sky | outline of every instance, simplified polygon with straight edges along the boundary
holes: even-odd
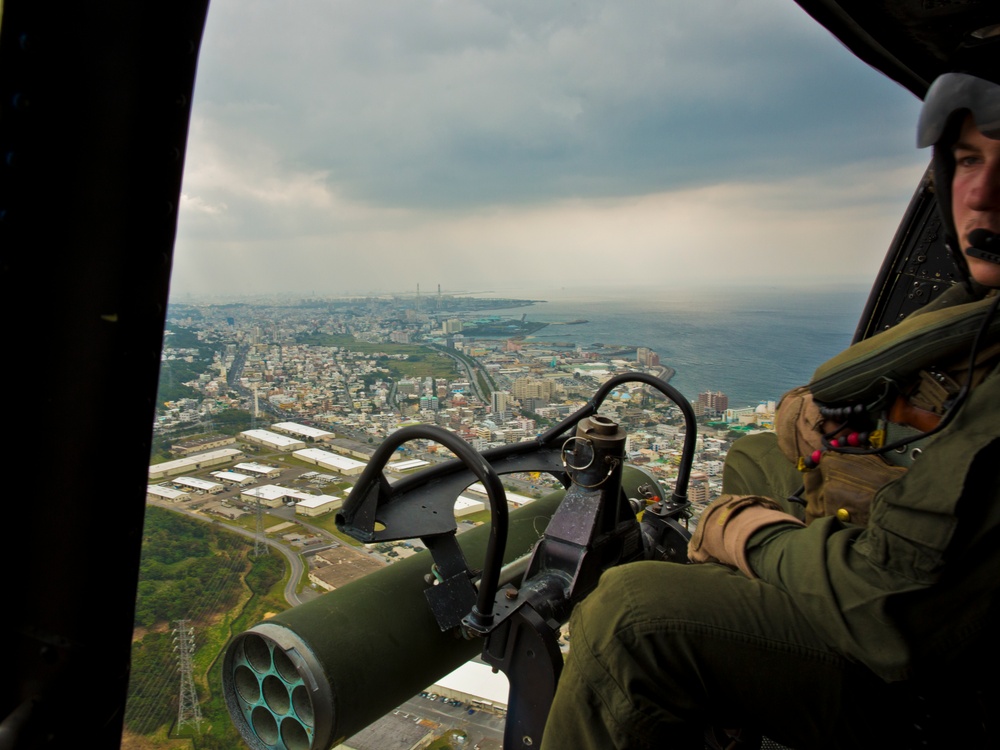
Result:
[[[667,290],[681,286],[870,283],[930,157],[913,146],[919,102],[913,95],[858,60],[791,0],[633,0],[621,3],[557,0],[212,0],[200,55],[170,293],[174,301],[287,293],[314,296],[356,294],[496,292],[537,288],[641,285]]]

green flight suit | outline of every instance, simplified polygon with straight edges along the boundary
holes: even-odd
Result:
[[[702,748],[705,726],[755,727],[769,738],[796,748],[849,747],[901,748],[916,695],[934,694],[960,711],[978,681],[994,682],[1000,660],[998,581],[1000,577],[1000,374],[995,369],[972,393],[952,422],[929,441],[909,471],[877,492],[868,526],[860,527],[824,517],[805,528],[781,524],[761,529],[747,545],[756,580],[719,564],[684,565],[643,561],[606,572],[597,590],[574,611],[571,621],[571,649],[543,737],[542,750],[630,748]],[[729,482],[731,491],[758,480],[785,494],[796,480],[785,468],[758,466],[745,455],[734,459],[744,467]],[[956,739],[965,728],[962,717],[951,715]],[[776,454],[766,439],[754,448]]]

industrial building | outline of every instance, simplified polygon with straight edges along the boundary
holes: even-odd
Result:
[[[297,505],[301,503],[308,503],[307,510],[303,510],[303,515],[318,515],[341,506],[342,500],[336,496],[324,495],[313,495],[277,485],[263,485],[240,492],[241,498],[246,502],[253,504],[259,500],[262,505],[273,508],[279,507],[289,501],[294,501]]]
[[[225,490],[225,486],[221,483],[217,482],[213,482],[195,477],[181,476],[171,480],[173,484],[187,490],[193,490],[200,493],[219,494]]]
[[[456,501],[454,507],[454,513],[456,517],[460,517],[485,510],[487,506],[484,501],[475,499],[462,494]]]
[[[231,436],[214,436],[210,437],[204,437],[193,440],[180,441],[171,446],[171,452],[179,456],[188,456],[193,454],[221,448],[226,446],[235,444],[235,438]]]
[[[171,502],[179,502],[191,499],[191,495],[187,492],[177,489],[173,487],[157,485],[148,485],[147,490],[147,501],[152,500],[163,500]]]
[[[535,498],[511,492],[505,488],[505,492],[508,503],[515,506],[520,507],[534,501]],[[469,485],[468,490],[485,496],[488,495],[486,487],[480,482]]]
[[[328,495],[305,495],[298,498],[295,507],[296,514],[308,517],[315,517],[341,508],[343,503],[343,499],[336,496]]]
[[[149,465],[149,479],[153,480],[219,465],[243,456],[243,452],[237,449],[226,448],[212,451],[158,464]]]
[[[252,484],[256,481],[256,477],[249,475],[227,470],[211,472],[211,475],[225,484],[241,486],[247,486]]]
[[[284,503],[284,499],[288,493],[294,491],[287,488],[274,485],[263,485],[263,486],[252,488],[241,492],[241,498],[246,502],[253,504],[259,501],[261,505],[268,507],[275,508],[279,507]]]
[[[257,477],[262,477],[273,478],[279,476],[282,472],[281,468],[253,462],[244,462],[237,464],[232,468],[240,472],[245,472]]]
[[[290,435],[296,436],[309,442],[327,442],[332,440],[336,437],[335,433],[310,426],[289,422],[276,423],[271,425],[271,429]]]
[[[498,710],[506,710],[509,697],[509,681],[502,671],[494,673],[492,667],[478,660],[473,660],[464,664],[435,683],[430,689],[434,692],[476,707]]]
[[[403,472],[425,467],[429,465],[429,462],[421,459],[411,459],[402,461],[392,462],[387,465],[388,469],[395,472]]]
[[[261,429],[254,429],[244,431],[240,433],[241,438],[247,441],[264,446],[271,449],[285,452],[305,448],[306,444],[304,441],[287,436]]]
[[[307,462],[338,473],[344,476],[356,476],[361,474],[367,464],[363,462],[316,448],[306,448],[301,450],[297,450],[293,453],[295,457]]]

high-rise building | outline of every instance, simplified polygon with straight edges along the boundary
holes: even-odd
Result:
[[[707,473],[695,471],[691,473],[688,488],[688,500],[693,503],[702,504],[707,504],[710,500],[711,492]]]
[[[547,402],[552,400],[553,386],[552,381],[532,378],[516,378],[512,386],[512,394],[515,399],[522,401],[526,399],[543,399]]]
[[[654,367],[660,364],[659,356],[656,352],[646,347],[637,347],[636,360],[639,365],[643,367]]]
[[[728,397],[724,394],[720,392],[713,392],[709,391],[698,394],[698,403],[704,407],[706,412],[711,412],[719,415],[728,409]]]
[[[500,419],[506,419],[508,414],[510,394],[503,391],[494,391],[491,395],[491,405],[493,414]]]
[[[547,406],[549,402],[549,399],[533,398],[522,398],[518,400],[521,402],[522,409],[526,411],[536,413]]]

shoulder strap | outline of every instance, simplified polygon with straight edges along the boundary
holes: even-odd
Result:
[[[930,310],[911,316],[896,326],[853,345],[818,368],[810,382],[809,389],[817,400],[824,403],[868,402],[884,394],[889,387],[897,386],[918,371],[968,352],[993,300],[988,297],[976,301]],[[990,323],[986,343],[1000,340],[1000,315]]]

